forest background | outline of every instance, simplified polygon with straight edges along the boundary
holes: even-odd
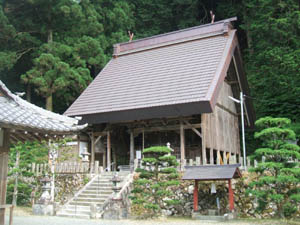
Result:
[[[300,7],[300,1],[294,0],[125,0],[0,0],[0,79],[13,91],[26,92],[25,97],[28,101],[56,112],[63,113],[103,68],[112,56],[113,44],[129,40],[128,31],[134,32],[134,40],[211,22],[210,9],[214,12],[216,21],[231,17],[237,16],[238,20],[234,23],[237,29],[246,72],[250,86],[251,94],[255,107],[257,119],[264,116],[287,117],[293,121],[295,130],[299,140],[300,134]],[[251,152],[257,147],[250,130],[247,136],[248,151]]]

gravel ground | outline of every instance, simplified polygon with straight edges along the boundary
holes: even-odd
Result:
[[[204,221],[194,220],[187,218],[175,218],[155,220],[117,220],[91,220],[72,218],[61,217],[47,216],[35,216],[31,214],[31,208],[18,208],[14,212],[14,218],[13,225],[300,225],[300,223],[294,222],[287,222],[279,220],[236,220],[224,222],[210,221]],[[8,214],[7,214],[6,221],[6,225],[8,225]]]
[[[199,221],[188,219],[179,219],[145,220],[117,220],[119,221],[111,220],[92,220],[69,218],[62,217],[38,216],[15,216],[14,219],[13,225],[142,225],[201,225],[251,225],[281,225],[296,224],[300,223],[285,223],[287,222],[273,220],[269,221],[263,220],[237,220],[225,222],[209,221]],[[8,225],[8,217],[5,222]]]

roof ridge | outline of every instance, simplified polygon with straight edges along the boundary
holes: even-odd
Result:
[[[118,43],[114,45],[114,51],[113,56],[116,57],[122,54],[135,52],[141,49],[150,49],[155,47],[158,45],[163,46],[168,43],[176,41],[177,42],[185,41],[187,38],[191,38],[197,36],[201,36],[207,34],[211,34],[215,35],[215,33],[227,33],[232,27],[230,22],[238,20],[236,17],[232,17],[224,20],[218,21],[212,24],[205,24],[184,29],[170,32],[140,39],[129,42]]]

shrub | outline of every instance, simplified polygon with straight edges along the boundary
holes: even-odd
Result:
[[[134,208],[138,209],[137,211],[139,212],[137,216],[142,217],[151,217],[160,214],[162,209],[165,205],[174,205],[179,203],[179,201],[175,199],[172,199],[172,193],[171,188],[179,184],[177,171],[175,167],[177,164],[176,157],[170,155],[171,151],[169,148],[162,146],[157,146],[144,149],[143,153],[144,157],[142,161],[142,165],[144,166],[144,169],[137,169],[137,172],[140,172],[139,179],[134,181],[134,188],[132,191],[133,195],[131,197],[132,202]]]
[[[248,191],[258,198],[258,211],[262,212],[273,205],[276,205],[276,216],[281,217],[290,217],[299,210],[300,194],[300,167],[299,169],[300,150],[299,146],[288,142],[295,139],[295,132],[289,128],[291,121],[285,118],[278,118],[266,117],[258,120],[255,125],[262,129],[255,134],[255,138],[260,138],[263,142],[263,146],[255,151],[254,157],[261,159],[263,155],[265,157],[265,161],[258,164],[257,168],[253,168],[252,171],[258,173],[257,179],[250,183],[250,189]]]

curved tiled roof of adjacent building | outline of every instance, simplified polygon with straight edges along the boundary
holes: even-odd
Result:
[[[88,125],[78,125],[78,119],[72,118],[54,113],[36,106],[11,93],[5,85],[0,81],[0,128],[8,128],[12,130],[12,137],[15,133],[15,139],[20,140],[26,139],[26,136],[22,135],[20,138],[20,133],[32,133],[36,139],[53,135],[61,135],[70,134],[77,131],[84,129]],[[42,136],[39,134],[43,134]]]

